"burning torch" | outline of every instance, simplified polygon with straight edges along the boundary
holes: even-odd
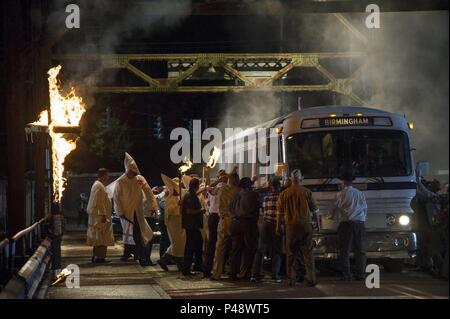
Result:
[[[202,173],[202,180],[205,184],[205,186],[209,185],[210,180],[209,171],[212,168],[214,168],[220,158],[221,152],[220,148],[214,146],[212,153],[209,158],[207,163],[206,164],[203,168]]]
[[[63,96],[60,90],[60,85],[57,77],[62,67],[59,65],[49,70],[48,75],[50,106],[41,112],[37,121],[28,124],[25,128],[26,135],[31,137],[31,142],[33,142],[33,134],[38,133],[46,133],[50,138],[51,152],[49,169],[51,170],[52,190],[52,199],[50,207],[51,216],[49,232],[52,238],[52,249],[53,253],[52,264],[52,269],[56,271],[61,268],[60,257],[60,248],[64,222],[61,212],[61,200],[65,185],[66,180],[64,176],[64,161],[68,154],[76,148],[76,142],[80,133],[79,121],[86,110],[81,97],[77,96],[73,87],[67,95]]]
[[[192,167],[192,163],[189,159],[185,159],[183,165],[178,168],[180,176],[179,185],[179,195],[180,199],[179,203],[181,206],[182,194],[182,178],[185,173]]]
[[[53,189],[53,203],[60,204],[66,181],[64,177],[64,161],[68,154],[76,148],[76,141],[80,132],[79,122],[86,109],[81,97],[76,95],[73,87],[68,94],[63,96],[60,90],[60,85],[57,77],[62,67],[60,65],[50,69],[48,72],[50,107],[40,113],[38,120],[32,123],[27,124],[25,131],[27,135],[31,137],[31,142],[33,142],[33,133],[47,133],[51,140],[51,161],[50,165]]]

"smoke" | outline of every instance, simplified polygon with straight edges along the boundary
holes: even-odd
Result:
[[[228,93],[223,95],[223,110],[221,115],[222,121],[217,125],[221,129],[228,127],[245,129],[273,119],[282,115],[283,104],[282,93],[276,93],[269,90],[256,92],[246,92]],[[242,5],[252,11],[251,13],[257,16],[267,16],[266,24],[273,23],[273,20],[285,13],[286,9],[280,0],[243,0]],[[227,26],[229,30],[231,38],[237,37],[241,40],[247,40],[249,45],[244,48],[251,50],[251,44],[257,34],[261,32],[256,25],[252,25],[251,20],[242,28],[237,28],[233,23]]]
[[[72,3],[77,4],[80,8],[81,25],[80,30],[84,28],[98,28],[97,32],[87,32],[87,37],[84,42],[68,43],[59,50],[71,53],[115,53],[122,42],[133,35],[136,36],[136,32],[143,36],[151,35],[155,33],[162,32],[181,23],[191,12],[191,0],[153,0],[129,3],[124,12],[124,6],[120,2],[104,0],[80,0],[76,1],[56,1],[47,20],[47,24],[49,32],[60,37],[71,32],[77,33],[77,29],[67,29],[64,22],[68,13],[65,13],[65,8],[67,4]],[[91,24],[95,20],[93,14],[98,15],[97,25],[84,25],[88,18]],[[105,17],[110,18],[107,21]]]
[[[145,37],[166,32],[179,25],[191,12],[191,0],[154,0],[129,3],[124,11],[122,1],[94,0],[79,0],[75,1],[55,1],[47,20],[47,30],[53,38],[60,39],[56,48],[56,53],[71,54],[83,53],[92,55],[120,53],[122,44],[132,37]],[[76,82],[81,80],[86,88],[95,86],[100,80],[98,69],[99,65],[93,65],[83,60],[79,61],[72,60],[64,62],[64,68],[69,69],[70,79]],[[80,8],[80,29],[65,29],[65,20],[68,14],[64,10],[69,3],[77,4]],[[94,104],[95,100],[93,95],[87,90],[82,92],[89,105]],[[111,77],[116,76],[116,72],[112,72],[107,75]],[[98,21],[92,16],[98,14]],[[83,28],[90,28],[90,30],[83,30]]]
[[[449,114],[449,86],[448,11],[438,11],[434,12],[381,12],[381,29],[367,29],[364,24],[366,14],[343,14],[366,38],[366,45],[355,35],[347,31],[333,15],[315,15],[309,19],[324,18],[325,23],[319,31],[312,20],[304,19],[298,30],[303,33],[302,39],[309,39],[308,47],[323,43],[328,50],[367,51],[367,67],[355,83],[354,89],[370,106],[405,115],[408,120],[414,123],[412,147],[416,148],[415,160],[430,160],[432,175],[436,175],[438,170],[448,170],[449,164],[448,154],[449,142],[448,118]],[[355,102],[342,95],[338,104],[355,104]]]
[[[266,15],[267,13],[279,15],[287,12],[286,8],[280,0],[243,0],[242,2],[244,5],[252,10],[254,14],[262,15]]]
[[[432,175],[436,175],[438,170],[448,170],[449,164],[448,152],[449,146],[448,118],[449,114],[449,90],[448,11],[418,12],[403,12],[381,13],[381,29],[367,29],[365,25],[366,13],[347,13],[342,15],[367,39],[366,43],[356,34],[349,31],[334,14],[306,14],[299,12],[289,12],[285,11],[285,20],[283,45],[284,51],[299,52],[337,52],[350,51],[367,53],[367,58],[353,61],[347,65],[341,61],[323,61],[324,65],[337,77],[346,77],[366,62],[367,66],[353,84],[354,92],[363,98],[369,106],[405,115],[409,122],[414,123],[412,146],[417,149],[414,155],[415,160],[430,160]],[[226,107],[223,123],[243,127],[255,125],[279,116],[282,109],[296,109],[296,104],[281,108],[281,93],[247,93],[229,94],[226,98]],[[335,94],[330,104],[353,105],[358,104],[346,95]],[[311,93],[295,93],[305,98]],[[263,8],[268,2],[262,1],[259,8]],[[255,8],[257,14],[265,10]],[[252,30],[245,30],[250,35]],[[279,1],[273,1],[277,6]]]
[[[412,146],[418,150],[414,153],[415,160],[429,160],[431,165],[431,175],[437,175],[437,170],[448,170],[449,166],[448,152],[449,148],[449,131],[448,127],[449,107],[449,86],[448,11],[443,12],[425,12],[383,13],[381,21],[384,25],[382,38],[372,46],[383,51],[383,59],[380,63],[380,67],[370,67],[371,72],[380,72],[376,75],[382,79],[383,95],[375,95],[369,102],[375,105],[379,105],[388,111],[403,114],[407,117],[408,121],[414,123],[414,128],[412,132],[413,142]]]
[[[226,127],[239,128],[243,129],[257,125],[275,118],[281,115],[282,108],[280,95],[270,91],[266,91],[262,92],[251,92],[229,93],[223,96],[224,109],[221,116],[222,120],[218,126],[222,129]]]
[[[267,16],[267,24],[273,24],[273,34],[260,35],[259,39],[275,42],[281,34],[274,21],[279,18],[274,13],[283,13],[284,27],[281,44],[283,52],[308,52],[367,51],[369,63],[362,75],[354,83],[354,91],[366,100],[368,105],[405,115],[414,124],[413,145],[417,150],[415,154],[415,160],[430,160],[432,171],[448,168],[449,131],[448,126],[449,106],[448,89],[448,11],[381,13],[381,29],[367,29],[364,24],[367,13],[349,13],[343,14],[369,41],[365,44],[353,34],[332,14],[306,14],[290,10],[279,0],[244,0],[247,8],[251,8],[257,16]],[[150,34],[169,32],[181,24],[191,11],[191,0],[173,1],[158,0],[132,6],[105,26],[99,26],[100,33],[94,38],[86,38],[83,44],[78,42],[59,49],[64,52],[116,53],[120,48],[121,43],[137,33]],[[300,95],[305,101],[310,93],[277,93],[266,91],[253,93],[245,92],[224,94],[221,127],[248,127],[267,121],[296,108],[296,105],[286,105],[286,96]],[[258,24],[253,25],[250,17],[244,27],[237,30],[236,26],[229,25],[230,39],[248,40],[251,46],[256,35],[261,32]],[[82,17],[84,10],[91,12],[109,12],[117,9],[109,7],[115,2],[104,0],[89,1],[85,0],[74,2],[80,4]],[[79,62],[72,75],[83,74],[85,82],[93,85],[97,78],[95,74],[85,77],[87,65]],[[332,62],[325,66],[338,77],[345,77],[345,67],[337,67]],[[50,17],[53,22],[63,26],[61,18],[64,8],[59,6]],[[331,104],[356,104],[346,96],[336,94]],[[361,61],[348,64],[347,69],[355,70]],[[71,29],[63,32],[76,32]],[[83,17],[80,24],[83,29]],[[60,31],[60,26],[54,30]]]

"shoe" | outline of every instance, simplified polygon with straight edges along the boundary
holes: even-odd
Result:
[[[215,276],[211,276],[209,279],[209,280],[214,281],[220,281],[220,277],[219,279],[214,277]]]
[[[145,267],[150,266],[148,262],[143,261],[139,261],[139,265],[143,267]]]
[[[281,283],[282,281],[283,280],[279,277],[272,277],[272,280],[276,283]]]
[[[306,282],[306,286],[308,287],[312,287],[316,286],[317,283],[315,281],[311,281],[307,280]]]
[[[195,266],[194,264],[193,270],[196,272],[204,273],[203,272],[203,267],[199,266]]]
[[[155,266],[158,265],[150,260],[148,263],[149,266]]]
[[[212,274],[213,273],[204,273],[203,276],[203,278],[207,279],[211,278]]]
[[[237,276],[238,275],[230,275],[229,279],[232,281],[238,281],[239,280]]]
[[[296,285],[296,280],[292,279],[288,279],[287,284],[289,287],[292,287]]]
[[[193,272],[182,272],[182,275],[187,277],[191,277],[197,275]]]
[[[250,278],[250,282],[255,283],[257,283],[261,281],[261,279],[262,278],[253,276]]]
[[[105,258],[96,258],[94,261],[94,263],[104,264],[106,263],[110,263],[110,261],[108,260],[103,259]]]
[[[157,262],[160,267],[165,271],[167,271],[165,272],[169,271],[168,267],[165,263],[160,260],[157,261]]]
[[[129,257],[130,258],[132,257],[129,255],[125,255],[121,257],[120,260],[123,261],[128,261]]]

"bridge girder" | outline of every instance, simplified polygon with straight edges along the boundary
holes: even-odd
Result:
[[[327,60],[363,58],[367,55],[363,52],[337,52],[335,53],[272,53],[250,54],[195,53],[191,54],[114,54],[94,55],[84,54],[62,55],[55,55],[54,58],[58,60],[96,60],[100,66],[95,72],[99,73],[106,69],[120,69],[128,71],[147,85],[139,86],[96,86],[91,88],[94,92],[102,93],[213,93],[235,91],[262,91],[269,90],[278,92],[307,91],[330,91],[347,95],[357,103],[364,103],[363,99],[352,92],[352,82],[355,81],[358,69],[347,78],[336,78],[321,62]],[[227,85],[191,85],[187,83],[200,68],[223,68],[225,77],[233,84]],[[290,84],[276,83],[276,81],[286,76],[294,68],[306,68],[315,69],[324,79],[324,84]],[[154,78],[134,63],[143,61],[150,62],[166,62],[169,71],[166,78]]]

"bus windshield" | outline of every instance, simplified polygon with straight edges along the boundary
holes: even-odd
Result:
[[[286,141],[286,150],[287,162],[290,169],[300,168],[305,178],[324,178],[339,177],[343,167],[353,167],[356,177],[375,177],[406,176],[411,174],[411,164],[409,154],[409,145],[406,133],[401,131],[387,130],[335,130],[317,132],[297,133],[289,136]]]

